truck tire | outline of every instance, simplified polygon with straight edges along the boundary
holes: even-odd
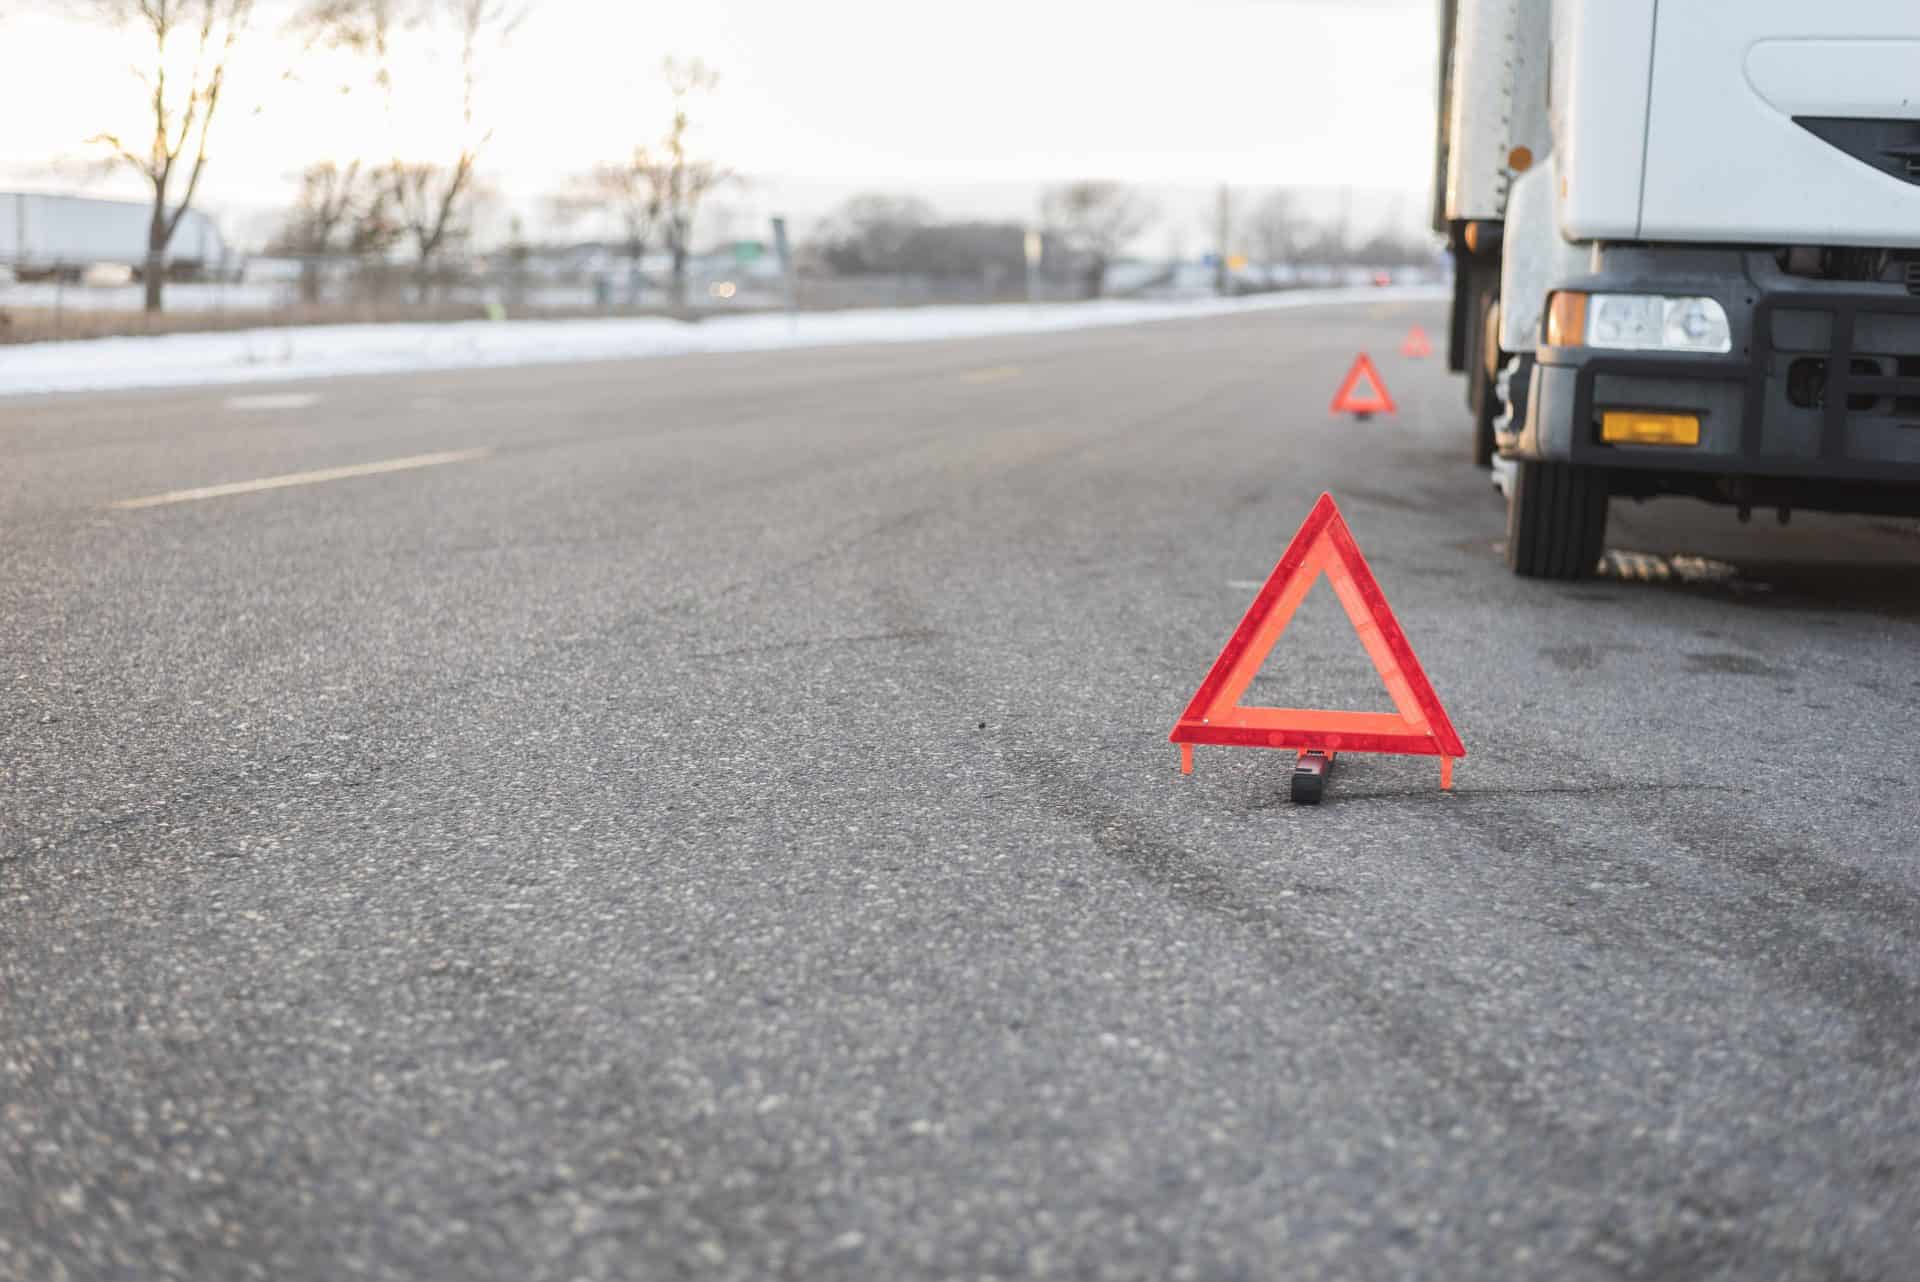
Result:
[[[1474,364],[1468,375],[1471,381],[1469,402],[1474,416],[1471,458],[1474,466],[1485,467],[1490,465],[1496,448],[1494,429],[1504,407],[1498,392],[1497,373],[1502,360],[1498,344],[1499,326],[1499,299],[1493,296],[1484,302],[1478,319],[1479,335]]]
[[[1602,556],[1608,511],[1608,487],[1605,472],[1568,463],[1522,460],[1517,463],[1509,503],[1506,557],[1509,568],[1520,577],[1562,580],[1585,578],[1594,573]]]
[[[1478,388],[1473,411],[1474,420],[1471,453],[1472,462],[1477,468],[1490,466],[1495,450],[1495,423],[1502,409],[1500,400],[1490,380],[1476,368],[1471,377],[1484,386]]]

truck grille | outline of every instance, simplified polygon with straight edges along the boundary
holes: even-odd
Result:
[[[1920,418],[1920,316],[1865,307],[1829,310],[1788,305],[1771,311],[1769,330],[1776,359],[1783,359],[1787,402],[1799,408],[1825,410],[1837,403],[1845,416],[1901,420],[1904,426]],[[1902,264],[1907,292],[1920,295],[1920,260]]]

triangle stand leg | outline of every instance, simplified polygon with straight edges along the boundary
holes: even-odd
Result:
[[[1323,799],[1329,774],[1336,755],[1333,751],[1308,749],[1299,751],[1291,776],[1290,799],[1297,804],[1319,804]]]

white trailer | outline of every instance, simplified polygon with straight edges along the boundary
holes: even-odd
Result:
[[[1436,180],[1435,226],[1448,234],[1457,265],[1449,360],[1467,376],[1477,460],[1497,451],[1513,461],[1507,559],[1521,575],[1568,578],[1592,572],[1601,552],[1609,498],[1686,495],[1735,506],[1744,519],[1756,506],[1920,514],[1920,3],[1910,0],[1442,0],[1442,109]]]
[[[22,279],[61,274],[77,278],[89,267],[104,264],[127,266],[137,272],[145,270],[152,210],[150,203],[34,193],[0,192],[0,260]],[[172,270],[188,269],[201,274],[219,271],[230,255],[216,224],[206,214],[191,210],[182,218],[165,255]]]

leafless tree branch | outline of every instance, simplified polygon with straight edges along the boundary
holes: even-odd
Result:
[[[168,246],[191,208],[207,163],[210,133],[226,84],[230,62],[253,17],[254,0],[93,0],[92,8],[101,20],[115,27],[141,30],[151,42],[152,74],[136,70],[137,81],[147,90],[153,130],[146,156],[137,155],[117,134],[102,132],[90,141],[108,150],[114,162],[139,173],[154,190],[145,276],[147,310],[160,310]],[[169,67],[177,40],[193,40],[191,67],[184,87],[169,83]],[[173,183],[184,159],[190,166],[183,189],[175,196]]]
[[[1042,199],[1042,216],[1045,226],[1085,257],[1088,293],[1097,298],[1103,290],[1107,268],[1118,254],[1151,224],[1155,215],[1150,205],[1123,184],[1105,181],[1083,180],[1049,190]]]

